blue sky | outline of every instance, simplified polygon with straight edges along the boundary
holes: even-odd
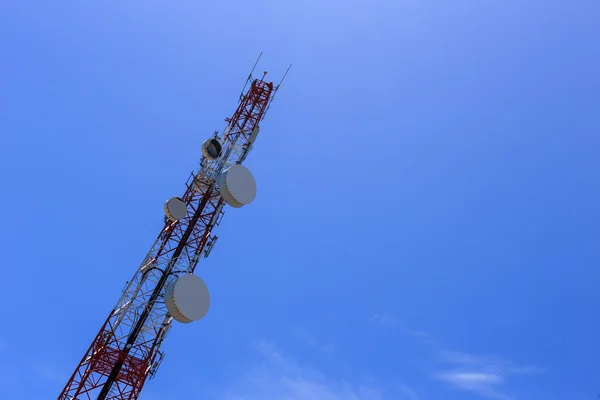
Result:
[[[52,399],[58,394],[162,226],[164,199],[183,193],[185,181],[200,157],[200,145],[234,110],[239,92],[259,51],[265,52],[259,66],[277,81],[290,63],[295,64],[264,123],[255,149],[246,162],[258,181],[258,195],[252,206],[227,211],[216,248],[197,270],[211,289],[212,307],[204,321],[175,326],[163,348],[168,353],[155,379],[148,382],[140,399],[280,400],[509,400],[592,400],[600,393],[598,325],[600,237],[599,182],[600,3],[596,1],[512,0],[453,1],[429,0],[194,2],[8,2],[0,5],[0,166],[2,170],[3,270],[0,298],[4,305],[0,335],[0,399]]]

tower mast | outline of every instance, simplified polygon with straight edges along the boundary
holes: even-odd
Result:
[[[57,400],[78,400],[82,399],[113,400],[137,399],[147,378],[154,375],[164,355],[160,349],[174,319],[184,323],[204,316],[196,313],[197,304],[188,304],[186,310],[174,303],[177,297],[178,279],[193,273],[201,257],[207,257],[218,238],[212,234],[212,229],[220,223],[226,203],[238,208],[254,199],[254,194],[241,193],[234,185],[235,179],[226,175],[240,174],[241,165],[251,150],[259,130],[259,126],[279,86],[264,80],[266,73],[259,79],[252,78],[252,71],[241,94],[238,106],[233,115],[225,120],[227,124],[222,133],[215,132],[212,138],[203,143],[203,156],[200,162],[200,168],[190,174],[183,196],[170,199],[165,205],[165,225],[133,277],[126,285],[119,300],[110,313],[59,396]],[[186,312],[197,317],[185,316]],[[244,92],[249,82],[249,89]]]

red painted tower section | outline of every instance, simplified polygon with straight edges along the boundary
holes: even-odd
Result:
[[[277,89],[272,82],[266,82],[262,79],[249,78],[250,88],[241,96],[239,105],[231,118],[226,118],[227,126],[221,135],[214,133],[222,145],[222,156],[214,161],[202,157],[199,169],[191,174],[186,184],[186,190],[181,198],[187,206],[187,215],[176,222],[165,217],[165,224],[154,244],[131,280],[127,284],[120,299],[110,313],[59,396],[58,400],[103,399],[137,399],[147,378],[155,373],[163,357],[163,353],[160,348],[171,326],[172,316],[168,313],[164,300],[164,288],[168,282],[184,274],[193,272],[202,255],[207,256],[217,238],[210,233],[223,217],[224,200],[219,193],[216,181],[219,173],[227,167],[243,161],[252,147],[252,143],[258,132],[258,125],[263,118]]]

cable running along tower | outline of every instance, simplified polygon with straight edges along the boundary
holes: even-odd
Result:
[[[208,310],[210,300],[209,293],[203,281],[193,273],[200,259],[209,255],[218,238],[211,232],[222,220],[225,205],[239,208],[253,201],[256,194],[256,184],[249,170],[242,165],[252,148],[259,131],[259,124],[264,117],[286,73],[278,85],[265,81],[266,72],[258,80],[252,77],[259,60],[259,56],[242,90],[237,108],[232,117],[226,119],[227,124],[222,133],[216,132],[202,144],[202,156],[199,168],[190,175],[183,196],[170,198],[164,205],[165,224],[153,245],[133,277],[126,285],[119,300],[104,323],[59,396],[57,400],[126,400],[137,399],[147,378],[155,374],[164,356],[160,348],[171,327],[173,319],[183,324],[202,319]]]

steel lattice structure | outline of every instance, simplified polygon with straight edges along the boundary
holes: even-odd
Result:
[[[203,156],[198,169],[190,175],[182,198],[187,207],[187,217],[175,222],[165,217],[165,224],[153,245],[133,277],[126,285],[120,298],[104,323],[58,398],[59,400],[108,399],[137,399],[147,378],[154,375],[164,355],[160,348],[171,327],[173,317],[168,313],[164,299],[164,290],[166,285],[183,274],[192,273],[202,256],[207,257],[217,238],[212,233],[213,228],[219,224],[224,212],[225,203],[219,192],[216,181],[220,173],[233,164],[241,164],[252,148],[253,140],[258,132],[260,122],[265,116],[269,106],[279,86],[264,80],[266,73],[259,79],[254,79],[251,73],[240,97],[239,104],[232,117],[226,119],[227,125],[221,134],[215,132],[214,137],[222,143],[222,154],[216,159],[212,160]]]

